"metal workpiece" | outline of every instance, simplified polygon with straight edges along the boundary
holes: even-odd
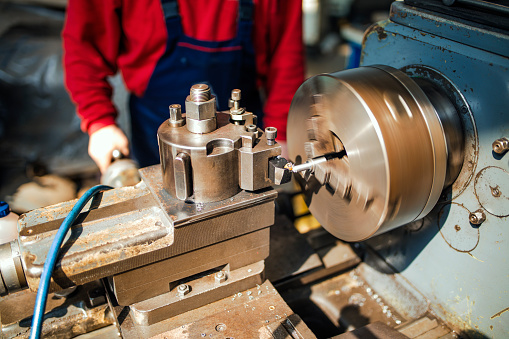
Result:
[[[215,97],[211,95],[209,86],[205,84],[196,84],[191,87],[190,94],[186,99],[185,103],[186,111],[186,126],[189,131],[193,133],[200,134],[210,133],[216,129],[216,101]]]
[[[494,152],[501,155],[505,154],[509,149],[509,139],[504,137],[502,138],[500,138],[494,141],[492,145],[493,151]]]
[[[455,119],[456,110],[450,101],[431,85],[416,82],[399,70],[385,66],[372,66],[344,71],[329,75],[318,75],[306,81],[297,92],[290,108],[288,124],[288,144],[290,159],[295,161],[294,169],[303,171],[297,176],[309,199],[311,212],[326,229],[339,238],[349,241],[359,241],[423,217],[430,212],[437,202],[444,187],[456,178],[463,162],[462,155],[463,148],[461,126]],[[321,157],[335,155],[328,160]]]
[[[138,171],[139,166],[137,162],[132,159],[128,158],[121,154],[119,150],[114,150],[112,156],[115,160],[109,165],[107,169],[101,177],[101,184],[102,184],[117,188],[127,186],[133,186],[139,183],[141,179],[140,178]]]
[[[169,106],[169,115],[168,124],[173,127],[180,127],[184,125],[186,121],[182,114],[181,109],[181,105],[179,104],[173,104]]]
[[[166,124],[162,124],[158,131],[158,135],[164,186],[170,195],[179,199],[197,202],[205,202],[220,201],[231,197],[243,190],[255,191],[272,185],[269,176],[269,160],[281,154],[281,149],[279,145],[269,145],[264,133],[251,124],[239,125],[230,122],[230,114],[218,112],[217,117],[218,128],[208,133],[200,135],[190,133],[186,127],[174,128],[170,127]],[[177,156],[183,153],[189,156],[188,166],[183,164],[183,160]],[[184,186],[181,178],[186,178]]]
[[[106,277],[166,258],[169,250],[174,241],[173,222],[157,203],[147,187],[143,183],[133,187],[121,188],[105,192],[97,196],[86,205],[77,222],[68,233],[61,248],[61,259],[57,262],[49,290],[54,291]],[[31,290],[37,290],[44,263],[55,234],[76,201],[70,201],[29,212],[21,217],[19,223],[19,245],[27,282]]]
[[[23,268],[21,258],[21,253],[17,239],[9,243],[6,243],[0,246],[0,295],[3,295],[13,293],[28,287]]]

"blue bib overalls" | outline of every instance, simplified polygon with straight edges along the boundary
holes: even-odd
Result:
[[[130,104],[132,135],[132,147],[135,158],[142,167],[159,163],[159,156],[157,138],[157,128],[169,117],[168,106],[172,104],[179,104],[183,107],[191,86],[197,83],[205,83],[209,85],[217,100],[218,110],[227,110],[231,90],[238,88],[242,90],[242,105],[259,116],[260,122],[262,113],[260,98],[256,85],[256,75],[255,54],[252,42],[252,31],[254,6],[252,0],[239,0],[238,28],[236,36],[232,40],[213,42],[196,40],[183,34],[177,0],[161,0],[168,33],[167,48],[156,66],[143,96],[139,97],[132,94],[130,98]]]

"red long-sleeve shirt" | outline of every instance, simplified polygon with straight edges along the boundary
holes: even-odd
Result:
[[[65,25],[63,32],[65,77],[66,85],[82,119],[82,129],[90,134],[101,128],[115,123],[117,112],[111,101],[112,90],[106,78],[121,70],[127,89],[139,96],[143,95],[156,64],[166,48],[167,31],[160,0],[69,0]],[[301,0],[255,0],[253,42],[256,54],[257,84],[265,89],[264,125],[278,127],[278,139],[285,140],[287,114],[293,95],[302,82],[304,76],[302,34]],[[200,40],[219,41],[232,39],[237,33],[238,0],[178,0],[184,34]]]

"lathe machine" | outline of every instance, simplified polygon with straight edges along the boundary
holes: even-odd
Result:
[[[271,187],[289,181],[293,172],[312,214],[333,236],[365,250],[361,262],[346,270],[381,308],[390,325],[385,337],[418,337],[415,323],[431,315],[449,330],[428,332],[428,337],[509,337],[509,240],[507,231],[509,211],[509,113],[509,7],[499,2],[407,0],[393,3],[389,20],[374,25],[365,33],[360,68],[316,76],[306,80],[294,96],[288,119],[289,160],[282,158],[275,128],[258,129],[255,116],[242,106],[241,92],[232,91],[230,112],[216,112],[215,99],[207,85],[195,84],[186,100],[185,116],[180,105],[171,105],[169,117],[158,130],[161,165],[141,169],[142,183],[101,193],[88,204],[65,239],[52,279],[43,336],[70,337],[92,331],[114,322],[120,335],[127,338],[212,337],[309,338],[315,335],[264,276],[265,260],[269,254],[270,228],[274,223],[276,191]],[[18,222],[19,239],[0,248],[2,329],[4,337],[27,337],[34,293],[38,288],[42,268],[55,233],[75,202],[67,202],[26,213]],[[321,282],[338,284],[326,296],[345,295],[351,304],[361,306],[365,301],[339,278],[346,271],[339,269],[320,275]]]

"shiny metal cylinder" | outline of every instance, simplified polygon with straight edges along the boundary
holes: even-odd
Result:
[[[186,120],[187,126],[187,128],[190,132],[198,134],[202,134],[209,133],[213,131],[217,128],[217,124],[216,117],[213,117],[213,118],[202,120],[193,119],[189,118]]]
[[[10,294],[28,287],[23,268],[21,258],[21,253],[19,248],[18,239],[0,246],[0,295]]]
[[[290,157],[297,166],[308,159],[345,150],[346,156],[317,165],[312,176],[307,178],[303,172],[297,176],[308,198],[310,211],[327,230],[337,237],[349,241],[360,241],[423,217],[435,206],[445,185],[450,183],[457,176],[463,160],[460,146],[462,141],[461,124],[454,118],[456,113],[451,103],[437,90],[423,82],[413,80],[403,72],[387,66],[370,66],[311,78],[300,87],[293,99],[288,118],[288,146]]]

